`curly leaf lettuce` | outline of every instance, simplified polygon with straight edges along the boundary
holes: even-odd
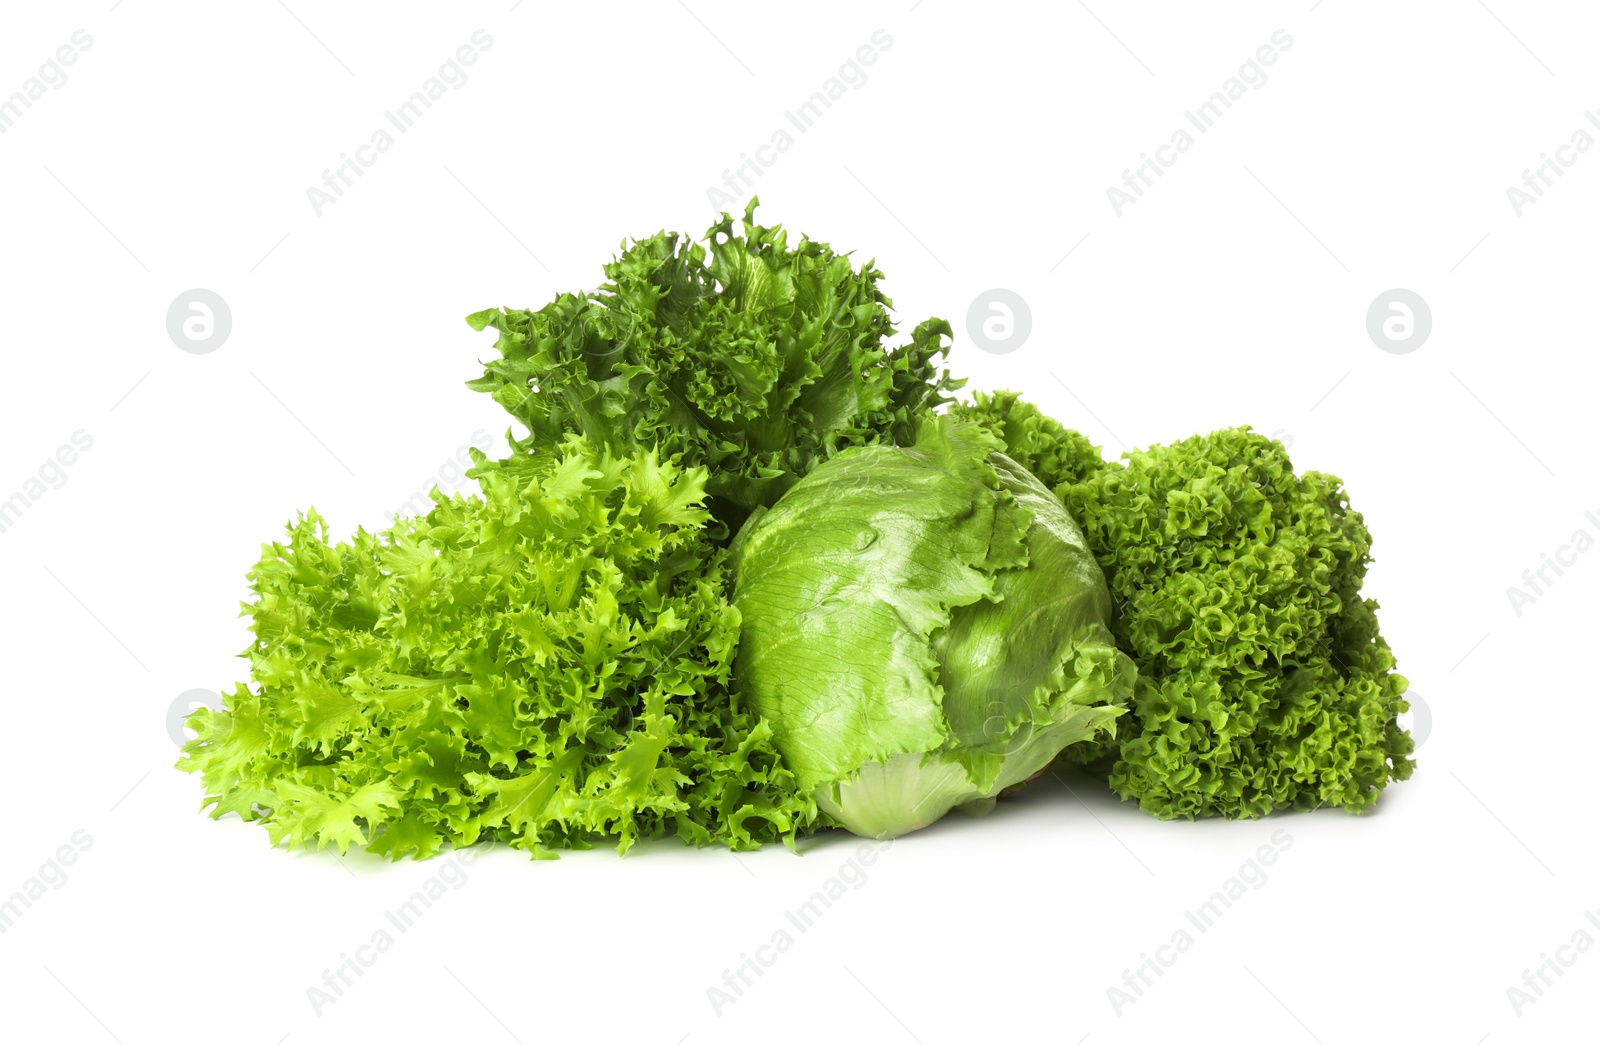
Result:
[[[1138,664],[1140,679],[1132,712],[1115,737],[1075,744],[1063,757],[1105,770],[1115,791],[1158,817],[1256,817],[1277,809],[1337,806],[1357,813],[1372,806],[1387,783],[1411,775],[1412,738],[1398,725],[1406,683],[1377,627],[1376,603],[1359,594],[1370,557],[1371,537],[1336,478],[1312,471],[1297,477],[1283,445],[1244,428],[1225,430],[1103,461],[1097,448],[1007,391],[953,407],[952,414],[982,424],[1005,440],[1008,451],[1051,485],[1078,521],[1107,579],[1116,607],[1113,626],[1118,645]]]
[[[1066,428],[1014,392],[1002,390],[990,393],[976,392],[971,400],[951,404],[948,413],[960,420],[978,424],[1000,437],[1007,455],[1030,472],[1047,488],[1055,492],[1062,484],[1082,482],[1108,467],[1099,448],[1079,433]]]
[[[469,387],[488,393],[530,431],[525,439],[513,441],[520,455],[536,454],[575,432],[618,454],[646,447],[708,471],[708,504],[723,534],[731,534],[756,507],[770,506],[814,466],[846,447],[913,439],[918,420],[949,400],[948,392],[961,384],[937,368],[951,331],[943,320],[931,319],[915,328],[908,343],[890,347],[895,330],[878,270],[809,239],[792,244],[782,227],[755,224],[753,198],[744,214],[742,234],[727,214],[706,232],[703,243],[666,231],[629,244],[605,269],[607,281],[592,293],[562,295],[538,310],[489,309],[467,317],[474,329],[495,328],[499,355]]]
[[[1057,490],[1083,526],[1120,606],[1113,629],[1142,672],[1132,727],[1119,734],[1109,782],[1119,794],[1159,817],[1257,817],[1276,809],[1336,806],[1356,813],[1371,807],[1389,781],[1411,775],[1413,740],[1398,724],[1407,684],[1377,626],[1377,603],[1359,594],[1370,559],[1371,536],[1337,478],[1313,471],[1297,476],[1282,444],[1240,427],[1124,455],[1125,461]]]
[[[238,685],[221,712],[199,709],[188,720],[199,736],[186,747],[179,767],[202,774],[213,815],[233,812],[264,823],[273,841],[290,846],[361,846],[396,859],[493,838],[539,855],[612,837],[623,851],[637,840],[672,833],[692,844],[720,843],[736,849],[797,837],[817,815],[779,758],[769,726],[741,708],[729,685],[740,616],[724,597],[724,555],[707,540],[703,469],[682,469],[646,451],[617,457],[572,436],[546,458],[542,472],[508,471],[478,460],[482,497],[434,495],[430,513],[334,544],[314,511],[290,526],[288,540],[267,546],[249,578],[257,598],[245,606],[255,638],[247,653],[256,686]]]
[[[889,838],[932,822],[954,807],[983,808],[1001,791],[1039,773],[1065,745],[1111,730],[1133,686],[1133,666],[1114,646],[1107,625],[1110,603],[1103,579],[1074,523],[1054,497],[1020,466],[997,452],[1002,443],[979,427],[943,418],[925,423],[914,445],[865,447],[843,452],[801,481],[770,510],[752,517],[736,541],[736,603],[746,627],[736,666],[742,692],[754,711],[773,724],[774,740],[803,790],[812,792],[829,819],[859,834]]]

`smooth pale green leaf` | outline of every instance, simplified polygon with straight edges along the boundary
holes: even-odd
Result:
[[[1108,730],[1132,691],[1133,668],[1111,645],[1105,582],[1065,508],[1026,471],[997,452],[1002,443],[981,427],[942,419],[924,425],[914,446],[848,449],[801,481],[770,509],[753,517],[736,541],[736,605],[745,623],[737,663],[742,698],[771,724],[776,744],[803,787],[809,787],[831,819],[863,835],[890,837],[928,824],[955,806],[985,799],[1039,771],[1066,745]]]

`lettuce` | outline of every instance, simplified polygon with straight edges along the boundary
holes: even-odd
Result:
[[[719,843],[737,849],[794,838],[816,819],[815,807],[781,763],[768,726],[742,708],[729,686],[740,617],[724,596],[725,553],[707,539],[703,469],[681,469],[648,452],[618,457],[571,437],[545,455],[543,472],[510,474],[477,458],[482,497],[434,495],[432,512],[334,544],[314,511],[290,527],[288,540],[267,546],[250,577],[256,598],[245,606],[255,638],[247,652],[256,686],[238,685],[221,712],[199,709],[187,721],[199,736],[188,744],[179,767],[202,774],[213,816],[232,811],[263,823],[275,845],[361,847],[399,859],[492,838],[539,855],[609,837],[624,851],[636,840],[671,833],[693,844]]]
[[[947,401],[960,384],[936,368],[951,331],[945,320],[931,319],[916,327],[908,344],[889,347],[895,329],[874,263],[860,265],[807,237],[792,246],[783,228],[756,225],[752,198],[739,235],[727,213],[706,232],[704,245],[665,231],[635,242],[604,269],[608,280],[591,294],[564,293],[537,311],[489,309],[467,317],[474,329],[496,329],[498,357],[468,387],[488,393],[530,431],[515,447],[520,455],[536,454],[575,432],[619,454],[646,447],[708,471],[708,504],[723,535],[732,534],[752,509],[771,505],[814,466],[845,447],[911,440],[919,419]]]
[[[955,415],[982,425],[1005,440],[1008,451],[1050,483],[1079,523],[1108,581],[1116,608],[1112,627],[1119,647],[1134,659],[1141,676],[1131,714],[1114,737],[1075,744],[1063,757],[1102,770],[1117,793],[1157,817],[1255,817],[1277,809],[1337,806],[1356,813],[1371,807],[1389,781],[1411,775],[1413,741],[1397,722],[1407,684],[1377,626],[1377,603],[1359,594],[1370,558],[1371,536],[1336,478],[1313,471],[1297,476],[1282,444],[1241,427],[1125,455],[1123,462],[1105,462],[1096,447],[1006,391],[952,408]]]
[[[1112,643],[1109,593],[1079,531],[1058,500],[1028,472],[999,452],[1002,442],[979,427],[944,418],[925,423],[913,447],[864,447],[843,452],[794,486],[771,510],[752,516],[735,543],[735,598],[745,628],[735,668],[744,700],[772,726],[774,741],[802,790],[812,793],[830,820],[859,834],[886,839],[926,825],[956,806],[982,810],[1000,792],[1041,772],[1063,747],[1113,729],[1133,686],[1134,666]]]
[[[1389,780],[1405,780],[1413,770],[1411,737],[1398,725],[1407,684],[1377,626],[1377,603],[1359,594],[1370,559],[1371,536],[1336,477],[1312,471],[1297,477],[1283,444],[1240,427],[1126,455],[1126,462],[1058,490],[1085,528],[1120,605],[1114,630],[1142,671],[1133,728],[1119,734],[1111,787],[1157,817],[1256,817],[1278,809],[1312,809],[1327,805],[1358,813],[1371,807]]]
[[[276,845],[362,847],[397,859],[492,839],[547,857],[557,849],[665,836],[740,849],[796,838],[828,823],[882,839],[927,825],[954,808],[980,812],[1060,758],[1101,773],[1115,792],[1157,817],[1256,817],[1278,809],[1370,809],[1387,783],[1410,776],[1412,740],[1398,725],[1406,683],[1377,627],[1377,604],[1361,595],[1372,539],[1336,477],[1295,472],[1282,445],[1241,427],[1104,460],[1099,448],[1008,391],[951,403],[962,383],[941,368],[951,328],[930,318],[899,345],[880,271],[818,242],[755,223],[752,199],[739,226],[725,213],[700,241],[665,231],[624,245],[596,291],[561,295],[538,310],[490,309],[467,317],[475,330],[496,329],[496,357],[468,387],[488,393],[527,431],[500,462],[473,452],[479,496],[432,495],[431,511],[337,543],[311,510],[250,571],[251,681],[187,721],[196,731],[178,765],[203,777],[206,810],[261,822]]]
[[[1046,487],[1056,491],[1062,484],[1081,482],[1099,473],[1108,467],[1099,448],[1082,435],[1064,427],[1013,392],[1003,390],[990,393],[977,392],[971,401],[952,403],[948,413],[960,420],[980,424],[1001,438],[1006,454],[1029,471]]]

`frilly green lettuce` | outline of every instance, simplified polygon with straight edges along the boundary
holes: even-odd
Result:
[[[1063,426],[1014,392],[1002,390],[989,393],[977,392],[971,400],[951,404],[948,413],[960,420],[980,424],[1001,438],[1007,455],[1028,470],[1047,488],[1055,491],[1061,484],[1080,482],[1107,468],[1100,449],[1082,435]]]
[[[267,545],[250,578],[256,598],[245,606],[255,638],[246,653],[256,685],[241,685],[225,698],[226,711],[197,710],[188,720],[199,736],[186,746],[180,768],[201,772],[213,815],[234,812],[263,823],[276,844],[365,847],[396,858],[492,839],[542,855],[609,837],[625,850],[637,839],[672,833],[695,845],[714,842],[738,849],[795,837],[816,819],[815,807],[782,765],[767,725],[740,707],[729,686],[740,616],[725,599],[725,554],[707,539],[703,468],[684,470],[646,451],[616,457],[573,436],[543,456],[543,470],[507,471],[478,459],[482,497],[434,495],[430,513],[334,544],[315,511],[290,526],[288,541]]]
[[[1283,444],[1240,427],[1126,455],[1126,461],[1059,489],[1098,555],[1118,604],[1115,633],[1140,666],[1141,678],[1132,727],[1119,733],[1109,779],[1115,791],[1159,817],[1257,817],[1276,809],[1336,806],[1356,813],[1372,807],[1389,780],[1406,780],[1413,770],[1411,737],[1398,725],[1407,684],[1377,627],[1376,602],[1360,594],[1370,557],[1371,536],[1336,477],[1310,471],[1297,477]]]
[[[1276,809],[1337,806],[1356,813],[1372,806],[1387,782],[1410,777],[1412,740],[1398,724],[1407,684],[1377,626],[1375,602],[1360,595],[1372,539],[1336,478],[1312,471],[1297,477],[1283,445],[1242,427],[1125,455],[1123,462],[1105,462],[1095,446],[1006,391],[952,407],[952,414],[982,424],[1005,440],[1008,451],[1053,487],[1079,523],[1111,587],[1117,643],[1140,668],[1137,699],[1115,738],[1076,743],[1062,757],[1103,770],[1118,793],[1158,817],[1259,816]]]
[[[530,431],[515,447],[520,454],[535,454],[574,431],[619,454],[649,447],[688,466],[708,468],[707,499],[721,535],[729,535],[753,509],[770,505],[814,466],[845,447],[912,439],[919,419],[947,401],[959,383],[937,368],[951,330],[944,320],[931,319],[916,327],[908,343],[890,347],[895,330],[878,270],[807,238],[792,246],[783,227],[756,225],[754,198],[744,214],[742,235],[726,213],[699,242],[667,231],[634,242],[604,269],[608,280],[592,293],[564,293],[538,310],[490,309],[467,317],[474,329],[495,328],[499,355],[469,387],[489,393]]]

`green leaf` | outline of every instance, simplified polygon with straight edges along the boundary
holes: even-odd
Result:
[[[794,839],[816,821],[815,804],[781,763],[767,726],[736,704],[730,682],[741,619],[725,598],[725,555],[709,540],[704,469],[687,469],[648,450],[616,455],[574,436],[537,461],[481,469],[479,496],[436,496],[430,513],[345,542],[330,542],[325,522],[312,511],[289,527],[288,540],[267,545],[249,578],[256,598],[245,606],[256,638],[246,653],[255,684],[236,688],[223,711],[197,710],[189,721],[200,735],[185,748],[180,766],[201,773],[213,816],[231,812],[262,821],[274,843],[291,846],[360,845],[397,860],[492,837],[541,856],[608,837],[624,850],[638,840],[666,835],[738,848]]]
[[[1105,582],[1067,511],[1032,476],[996,451],[1003,444],[980,427],[945,419],[924,424],[913,446],[848,449],[806,477],[768,511],[755,515],[737,539],[735,605],[745,620],[737,664],[742,697],[772,725],[774,740],[799,781],[833,820],[859,833],[884,838],[923,826],[956,806],[984,800],[1042,770],[1064,746],[1108,730],[1132,691],[1133,667],[1112,647]]]
[[[593,443],[621,453],[643,448],[707,471],[706,488],[719,535],[731,534],[753,509],[772,504],[801,477],[844,447],[912,440],[917,425],[962,384],[937,368],[951,338],[949,325],[934,319],[917,326],[909,343],[895,346],[890,301],[880,288],[882,273],[805,237],[793,245],[783,228],[756,224],[752,199],[739,229],[726,213],[699,242],[665,231],[633,242],[605,268],[606,280],[592,294],[564,294],[537,310],[489,309],[467,317],[474,330],[495,329],[497,357],[469,387],[487,392],[530,431],[504,468],[518,470],[517,459],[547,454],[570,433],[582,433]]]
[[[1241,427],[1124,455],[1123,462],[1103,462],[1094,447],[1009,393],[995,393],[954,411],[1005,438],[1010,453],[1049,478],[1079,523],[1111,587],[1116,644],[1136,662],[1141,677],[1133,712],[1112,738],[1075,744],[1063,756],[1107,775],[1113,789],[1158,817],[1258,817],[1277,809],[1337,806],[1356,813],[1370,808],[1389,781],[1406,779],[1412,771],[1412,741],[1398,723],[1406,684],[1377,628],[1375,604],[1359,595],[1372,542],[1359,514],[1351,510],[1338,479],[1312,472],[1297,476],[1282,444]]]

